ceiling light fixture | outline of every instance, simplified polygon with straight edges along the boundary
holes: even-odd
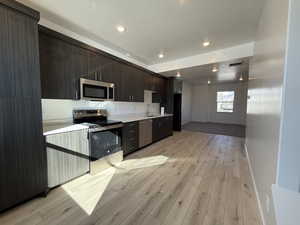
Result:
[[[176,77],[179,77],[177,78],[181,77],[180,71],[179,73],[178,71]]]
[[[157,56],[162,59],[163,57],[164,59],[164,54],[162,53],[161,53]]]
[[[204,41],[203,44],[204,47],[206,47],[210,46],[211,42],[210,44],[210,41]]]
[[[212,81],[208,80],[208,84],[211,84],[211,82]]]
[[[126,31],[126,28],[124,26],[120,25],[119,25],[115,28],[119,31],[118,32],[122,33]]]
[[[212,72],[215,72],[213,73],[218,72],[218,68],[217,67],[213,67]]]
[[[238,79],[241,81],[243,81],[244,80],[242,76]]]

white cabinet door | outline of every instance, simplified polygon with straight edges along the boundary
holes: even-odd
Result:
[[[46,136],[47,148],[48,176],[48,187],[51,188],[67,182],[79,176],[89,172],[89,155],[88,130],[84,129],[85,130],[81,130],[57,134]]]

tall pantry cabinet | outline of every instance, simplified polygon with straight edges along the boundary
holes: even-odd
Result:
[[[13,0],[0,0],[0,211],[2,211],[42,193],[46,190],[47,180],[46,152],[44,148],[44,142],[42,128],[41,95],[38,35],[38,29],[39,13]]]

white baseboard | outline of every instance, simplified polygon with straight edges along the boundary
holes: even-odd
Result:
[[[272,190],[274,201],[275,210],[277,222],[278,225],[299,225],[300,217],[299,211],[300,205],[300,193],[298,192],[292,191],[277,185],[272,185]]]
[[[220,121],[212,121],[204,120],[206,121],[200,120],[193,120],[189,122],[191,122],[207,123],[222,124],[231,125],[235,125],[246,126],[245,124],[239,123],[232,123],[226,122],[222,121],[224,122]]]
[[[193,121],[183,121],[181,124],[182,126],[187,124]]]
[[[260,215],[263,225],[266,225],[264,215],[262,208],[262,207],[260,199],[258,192],[257,187],[254,176],[253,170],[251,164],[246,143],[245,142],[244,147],[249,167],[252,180],[254,187],[256,197],[258,204]]]

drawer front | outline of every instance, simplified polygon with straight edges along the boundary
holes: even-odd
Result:
[[[153,120],[153,130],[152,132],[153,136],[153,140],[154,142],[160,140],[164,138],[172,135],[173,131],[173,118],[171,117],[163,117],[161,118],[157,118]]]
[[[168,136],[172,135],[173,131],[173,118],[171,117],[165,117],[163,123],[164,137],[168,137]]]
[[[132,123],[130,123],[125,125],[125,128],[128,136],[130,137],[134,137],[138,132],[138,123],[136,122]]]
[[[153,119],[152,135],[152,138],[154,142],[155,142],[161,139],[162,129],[162,119],[160,118],[155,118],[157,119]]]
[[[137,138],[132,139],[134,138],[130,139],[126,141],[126,145],[125,150],[126,148],[125,154],[131,153],[132,152],[138,149],[138,142]]]
[[[139,146],[140,148],[150,144],[152,143],[152,126],[153,120],[151,119],[147,120],[141,121],[139,123]]]
[[[166,123],[167,127],[167,131],[169,137],[170,136],[173,134],[173,117],[167,117],[167,125]]]
[[[126,131],[128,135],[129,136],[133,137],[134,136],[138,133],[138,123],[134,122],[136,123],[129,123],[128,125],[124,125],[126,126]]]
[[[138,149],[139,144],[138,137],[139,136],[138,131],[138,122],[131,122],[133,123],[128,123],[124,125],[123,132],[123,145],[124,153],[125,155],[130,153],[133,152]]]

